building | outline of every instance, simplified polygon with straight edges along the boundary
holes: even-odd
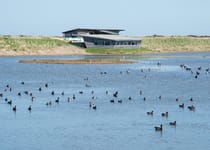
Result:
[[[86,48],[140,48],[141,41],[140,39],[136,37],[124,36],[119,35],[119,31],[120,32],[125,30],[117,29],[85,29],[77,28],[79,29],[75,29],[63,32],[64,36],[64,39],[67,40],[73,44],[85,47]]]

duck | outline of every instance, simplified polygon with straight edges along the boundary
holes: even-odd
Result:
[[[119,96],[118,95],[118,91],[117,91],[112,95],[115,97]]]
[[[42,91],[41,87],[37,90]]]
[[[120,99],[119,101],[118,99],[118,103],[122,103],[122,99]]]
[[[97,106],[93,104],[92,107],[92,109],[96,110],[97,108]]]
[[[164,112],[166,113],[162,113],[161,116],[164,117],[168,117],[168,112]]]
[[[54,97],[55,92],[53,91],[52,90],[51,95],[53,95]]]
[[[158,98],[159,98],[160,101],[162,98],[161,94]]]
[[[48,88],[48,84],[46,82],[45,87]]]
[[[153,115],[153,111],[154,113],[153,109],[151,112],[147,112],[147,115]]]
[[[15,113],[17,109],[16,108],[16,104],[13,108],[13,110]]]
[[[60,94],[63,96],[64,96],[64,91]]]
[[[154,129],[155,127],[155,131],[162,131],[163,130],[163,126],[164,125],[160,124],[160,127],[155,126]]]
[[[90,101],[89,103],[89,108],[93,107],[92,106],[92,103]]]
[[[31,104],[28,108],[28,111],[31,111],[32,109]]]
[[[57,103],[59,103],[59,97],[54,101]]]
[[[176,121],[172,122],[169,122],[169,125],[174,126],[176,126]]]
[[[113,103],[115,102],[114,99],[111,99],[110,102]]]
[[[184,103],[183,103],[179,105],[180,108],[184,108]]]
[[[9,105],[12,105],[12,100],[11,100],[7,102]]]
[[[188,105],[188,109],[191,111],[195,111],[195,106],[193,105],[189,106]]]

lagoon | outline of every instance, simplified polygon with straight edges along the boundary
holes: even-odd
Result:
[[[115,150],[119,149],[124,150],[130,149],[134,150],[143,149],[206,149],[210,147],[210,116],[210,74],[205,70],[210,67],[210,53],[173,53],[175,54],[137,55],[115,56],[46,56],[0,57],[0,91],[3,95],[0,99],[0,121],[1,125],[0,134],[0,147],[5,150],[22,149],[20,150],[35,149],[42,149],[61,150],[70,149],[77,150],[84,149]],[[18,62],[21,60],[38,59],[111,59],[116,58],[128,60],[133,60],[139,62],[134,64],[109,64],[105,65],[95,64],[80,65],[48,64],[24,64]],[[180,67],[180,63],[191,67],[193,74]],[[154,127],[163,124],[163,132],[155,132]],[[34,94],[35,100],[31,102],[31,96],[24,94],[24,90]],[[97,106],[97,110],[90,109],[88,105],[90,101]],[[169,118],[161,117],[161,113],[169,111]],[[187,106],[194,105],[197,109],[194,111],[189,111]],[[177,121],[177,127],[170,126],[168,122]],[[154,116],[149,116],[145,113],[154,109]],[[13,102],[12,106],[8,105],[4,98],[7,98]],[[185,103],[185,109],[178,108],[180,103]],[[17,111],[13,113],[12,108],[15,104],[17,107]],[[114,99],[113,94],[118,90],[118,97]],[[52,106],[45,105],[49,100],[53,102]],[[195,79],[195,71],[199,71],[200,75]],[[31,113],[27,109],[30,104],[33,107]],[[60,102],[56,105],[55,100],[59,97]],[[115,103],[110,103],[111,98],[115,100]],[[118,103],[117,100],[122,100],[122,103]],[[50,95],[53,90],[55,95]],[[22,96],[17,96],[20,91]],[[162,65],[156,65],[159,61]],[[44,87],[47,82],[48,88]],[[76,99],[72,100],[74,94]],[[6,86],[11,87],[11,91]],[[192,96],[193,101],[189,101]],[[179,98],[178,103],[175,98]],[[198,70],[201,65],[202,69]],[[67,101],[69,96],[70,102]],[[24,81],[24,85],[20,83]],[[161,99],[157,98],[161,95]],[[127,99],[131,96],[131,100]],[[145,96],[146,100],[142,100]],[[79,93],[82,90],[83,94]],[[42,90],[39,91],[40,86]]]

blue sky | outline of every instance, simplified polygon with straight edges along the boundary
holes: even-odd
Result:
[[[21,34],[28,35],[62,35],[61,32],[75,28],[117,28],[124,29],[127,30],[121,34],[129,35],[140,35],[140,36],[157,34],[166,35],[186,35],[190,34],[199,35],[210,35],[210,0],[0,0],[0,35],[17,35]]]

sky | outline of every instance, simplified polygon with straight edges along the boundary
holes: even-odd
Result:
[[[126,31],[122,32],[123,35],[142,36],[158,34],[159,35],[210,35],[210,0],[0,0],[0,35],[33,35],[54,36],[58,36],[62,35],[62,32],[76,28],[98,28],[125,29]]]

